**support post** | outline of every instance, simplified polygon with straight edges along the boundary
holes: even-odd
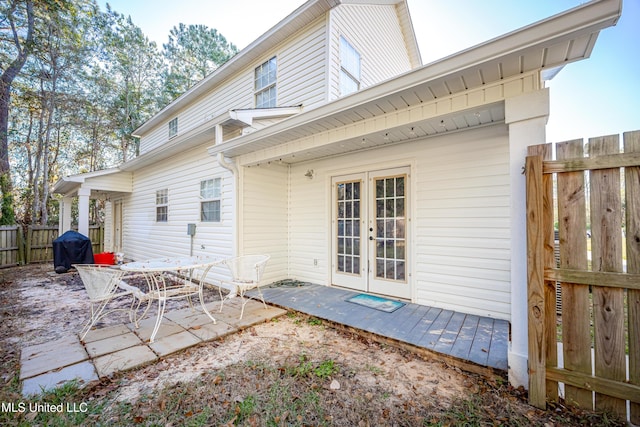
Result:
[[[65,232],[71,229],[71,217],[73,197],[64,196],[62,200],[62,203],[60,207],[61,213],[60,211],[59,230],[59,235],[61,235]]]
[[[527,290],[526,203],[526,182],[523,173],[528,146],[545,143],[546,137],[545,129],[549,114],[549,92],[547,88],[505,100],[505,121],[509,128],[510,183],[511,205],[510,215],[511,223],[511,327],[512,335],[508,353],[509,373],[509,381],[514,386],[528,386],[528,347]]]
[[[88,237],[89,235],[89,203],[91,191],[90,189],[83,188],[81,187],[78,191],[78,232]]]

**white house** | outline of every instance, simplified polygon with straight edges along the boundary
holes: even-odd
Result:
[[[65,199],[60,231],[71,228],[70,203],[73,197],[80,197],[80,232],[88,230],[88,199],[101,198],[107,201],[106,248],[137,260],[168,255],[208,254],[222,256],[268,252],[272,257],[265,275],[266,282],[290,278],[406,299],[416,303],[509,320],[512,328],[509,358],[511,383],[527,385],[526,243],[523,165],[527,146],[545,142],[545,127],[549,113],[549,93],[544,83],[569,63],[589,57],[601,29],[615,24],[621,13],[621,0],[596,0],[427,65],[422,65],[406,0],[310,0],[135,131],[140,138],[140,156],[113,169],[63,178],[54,188]],[[187,234],[188,224],[196,224],[195,236]],[[413,17],[419,26],[423,17]]]

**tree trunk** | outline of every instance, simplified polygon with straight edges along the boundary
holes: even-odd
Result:
[[[27,36],[25,42],[21,45],[19,39],[13,13],[8,16],[13,32],[15,44],[18,52],[17,56],[0,76],[0,191],[2,194],[2,223],[13,222],[15,219],[12,204],[12,197],[11,193],[13,188],[11,180],[11,170],[9,160],[8,137],[8,128],[11,86],[14,80],[24,65],[28,56],[32,50],[34,23],[33,0],[26,0],[27,24]],[[18,7],[15,1],[12,5],[12,12]]]

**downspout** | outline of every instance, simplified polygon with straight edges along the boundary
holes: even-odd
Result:
[[[239,177],[238,168],[235,161],[226,159],[223,153],[217,153],[217,160],[219,165],[231,172],[234,178],[234,199],[233,216],[234,214],[232,229],[233,242],[232,251],[232,256],[238,256],[239,238],[239,232],[238,234],[239,226]]]

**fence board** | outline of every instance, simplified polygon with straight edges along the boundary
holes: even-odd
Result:
[[[620,168],[594,170],[590,172],[590,199],[592,271],[622,272],[622,254],[621,221]],[[597,377],[621,381],[626,379],[624,312],[624,289],[596,285],[593,289],[594,350],[595,358],[595,373]],[[589,139],[589,153],[590,157],[619,153],[619,144],[618,135]],[[600,393],[595,394],[595,407],[599,410],[610,410],[622,416],[626,415],[626,401]]]
[[[553,211],[554,207],[553,194],[553,177],[547,173],[542,175],[542,205],[541,220],[544,263],[543,267],[545,270],[556,266],[554,226],[554,218]],[[557,325],[556,312],[556,290],[556,281],[544,279],[544,331],[554,331]],[[544,336],[545,346],[545,367],[556,366],[558,359],[557,355],[556,334],[545,332]],[[541,155],[543,160],[548,161],[552,160],[552,144],[542,144],[528,148],[528,155]],[[553,401],[558,401],[558,383],[551,380],[546,380],[546,399]]]
[[[584,172],[566,172],[558,174],[557,180],[558,192],[558,205],[560,252],[560,268],[587,269],[586,220],[586,210]],[[562,292],[562,336],[564,365],[566,369],[586,374],[591,374],[591,352],[589,287],[584,285],[562,282],[561,286]],[[569,385],[565,386],[565,398],[570,403],[585,408],[592,408],[592,395],[590,391]],[[576,140],[557,144],[557,159],[570,159],[583,157],[583,140]]]
[[[543,407],[539,397],[546,393],[542,388],[557,390],[556,383],[564,384],[566,403],[590,409],[612,410],[635,425],[640,425],[640,131],[624,133],[624,153],[620,153],[619,136],[592,138],[588,142],[589,158],[584,157],[582,139],[557,144],[557,161],[542,161],[543,180],[555,176],[557,185],[558,262],[548,262],[546,248],[541,251],[540,238],[547,244],[545,231],[531,235],[530,230],[547,229],[554,220],[555,209],[548,203],[530,198],[530,194],[542,197],[539,183],[529,181],[529,173],[538,175],[539,164],[534,164],[527,157],[527,221],[535,221],[531,226],[527,223],[528,256],[545,257],[542,279],[538,277],[541,261],[530,259],[529,280],[533,289],[539,289],[543,279],[545,286],[543,303],[530,288],[529,319],[535,319],[535,311],[542,304],[545,308],[544,332],[529,324],[536,346],[531,347],[529,358],[538,369],[541,354],[546,355],[545,382],[537,375],[530,384],[531,403]],[[558,331],[548,316],[558,298],[545,288],[549,283],[560,283],[562,306],[561,312],[562,324]],[[556,347],[556,341],[550,337],[560,331],[563,348],[564,367],[551,359],[547,346]],[[537,213],[537,217],[531,217],[529,207],[542,205],[552,212]],[[541,146],[529,147],[529,155],[542,153]],[[590,248],[587,239],[587,223],[591,225]],[[626,247],[626,270],[622,256]],[[626,246],[624,248],[623,222],[626,235]],[[546,390],[547,399],[553,399],[551,392]],[[624,182],[621,181],[621,168],[624,168]]]
[[[640,273],[640,214],[640,166],[625,167],[625,202],[627,215],[625,224],[626,238],[627,272],[635,274]],[[628,307],[629,360],[629,383],[640,386],[640,289],[630,289],[627,291]],[[623,135],[625,153],[640,153],[640,131],[628,132]],[[630,422],[640,426],[640,402],[630,402]]]
[[[0,227],[0,267],[7,267],[25,263],[32,263],[53,261],[53,242],[58,236],[58,226],[42,226],[32,225],[27,227],[26,236],[23,230],[20,226],[6,226]],[[97,253],[102,251],[104,236],[104,228],[101,226],[91,226],[89,232],[89,237],[91,241],[93,252]]]
[[[20,232],[19,226],[0,226],[0,267],[5,267],[17,265],[19,261],[19,244],[18,235]]]

